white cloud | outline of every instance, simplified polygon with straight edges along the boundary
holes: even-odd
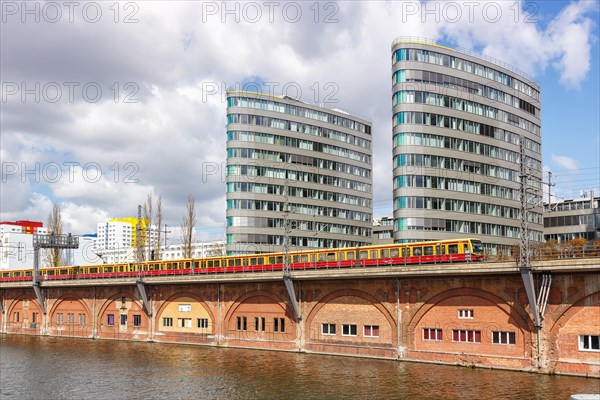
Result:
[[[96,103],[81,101],[81,91],[73,103],[64,99],[57,103],[26,101],[15,95],[1,105],[2,162],[48,165],[52,163],[78,163],[75,180],[63,179],[53,183],[43,179],[37,184],[17,176],[3,181],[0,219],[35,219],[46,220],[52,201],[61,201],[68,224],[79,233],[87,232],[104,218],[135,215],[137,206],[149,193],[162,194],[167,224],[180,225],[188,193],[196,196],[199,219],[198,235],[205,235],[200,227],[223,227],[225,208],[224,164],[225,160],[225,89],[253,76],[278,84],[276,91],[292,82],[301,88],[303,98],[338,107],[369,117],[373,122],[374,204],[381,210],[391,203],[391,43],[397,36],[414,36],[450,40],[464,47],[473,48],[535,74],[556,68],[564,85],[577,88],[589,75],[594,25],[588,15],[597,11],[597,3],[584,1],[570,3],[546,25],[523,22],[525,2],[478,2],[471,19],[467,2],[458,2],[462,13],[454,23],[446,3],[437,3],[439,12],[426,14],[436,6],[431,2],[368,1],[336,3],[338,8],[321,8],[317,24],[311,2],[303,4],[303,18],[297,23],[286,22],[278,8],[271,23],[265,8],[260,23],[235,22],[231,15],[224,24],[221,15],[203,15],[202,2],[139,2],[138,23],[126,24],[104,21],[94,25],[80,21],[58,24],[22,24],[18,18],[3,24],[1,69],[4,81],[51,82],[97,82],[103,89],[103,100]],[[481,13],[487,3],[501,6],[502,18],[492,22],[492,6],[487,14]],[[136,84],[135,103],[124,103],[127,81]],[[82,177],[87,164],[90,175],[97,164],[103,170],[99,181]],[[553,162],[576,165],[574,160],[560,157]],[[206,92],[208,83],[217,85],[218,92]],[[124,179],[131,173],[138,183],[124,183]],[[113,100],[115,81],[121,97]],[[326,15],[339,22],[322,23]]]
[[[578,168],[578,164],[577,160],[574,159],[566,156],[563,156],[552,154],[551,158],[556,165],[561,168],[569,170],[574,170]]]

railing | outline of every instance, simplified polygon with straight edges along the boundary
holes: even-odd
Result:
[[[394,39],[392,46],[398,43],[407,42],[417,42],[440,46],[451,49],[453,51],[489,62],[503,68],[515,73],[528,80],[539,87],[540,86],[539,82],[530,75],[522,70],[507,63],[490,56],[488,56],[479,52],[459,47],[456,47],[450,44],[445,43],[442,41],[435,41],[431,39],[411,36],[401,36]]]

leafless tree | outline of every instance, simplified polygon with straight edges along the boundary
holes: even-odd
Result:
[[[61,213],[61,209],[60,204],[54,202],[53,208],[49,215],[48,220],[48,230],[49,234],[58,235],[62,235],[63,231],[62,218]],[[64,261],[62,254],[62,250],[58,248],[53,248],[47,250],[45,254],[45,264],[50,267],[57,267],[63,265]]]
[[[194,227],[196,222],[195,205],[195,201],[194,196],[190,194],[188,198],[186,215],[183,219],[181,229],[182,252],[183,258],[191,258],[192,254],[192,248]]]
[[[163,217],[162,212],[162,195],[159,196],[156,202],[156,209],[155,222],[157,231],[156,242],[154,248],[154,259],[159,261],[160,257],[161,234],[162,226],[162,221]]]
[[[225,242],[215,242],[207,253],[208,256],[225,256],[226,254],[226,247],[224,243]]]

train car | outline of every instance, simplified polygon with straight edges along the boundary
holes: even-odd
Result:
[[[289,255],[289,266],[291,270],[306,269],[396,266],[415,264],[482,261],[484,257],[481,240],[470,238],[461,239],[356,247],[312,250],[292,252]],[[69,266],[40,269],[40,279],[45,280],[90,279],[147,276],[250,272],[273,271],[282,270],[285,265],[285,253],[268,253],[260,254],[209,257],[200,259],[169,260],[132,263],[103,264],[83,266]],[[1,271],[0,281],[33,281],[33,269]]]

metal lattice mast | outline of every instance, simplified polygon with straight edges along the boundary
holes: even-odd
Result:
[[[284,241],[283,245],[284,249],[284,260],[283,273],[284,277],[290,277],[290,243],[291,225],[289,217],[289,193],[288,195],[289,187],[287,169],[285,174],[284,189]]]
[[[520,175],[519,173],[520,181],[520,236],[519,259],[519,268],[531,268],[531,264],[529,246],[528,215],[527,186],[529,179],[529,175],[526,170],[524,142],[523,138],[520,139]]]

